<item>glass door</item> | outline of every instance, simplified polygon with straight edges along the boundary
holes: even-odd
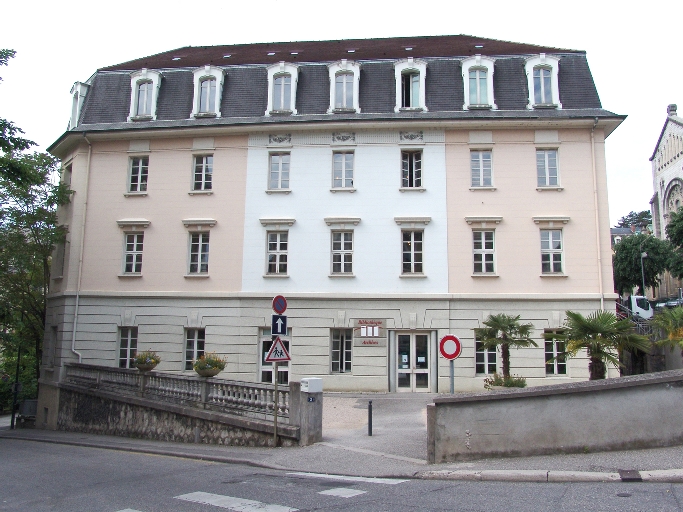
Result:
[[[397,334],[397,391],[414,392],[430,392],[429,371],[429,362],[430,358],[429,349],[429,334],[414,334]]]

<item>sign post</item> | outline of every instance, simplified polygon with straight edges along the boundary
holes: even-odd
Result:
[[[274,446],[277,447],[277,420],[279,404],[278,383],[279,378],[278,371],[278,363],[281,361],[290,361],[291,359],[283,343],[279,336],[276,336],[270,349],[265,359],[265,362],[271,362],[274,366],[274,437]]]
[[[274,447],[277,447],[277,417],[279,405],[278,386],[279,375],[278,372],[278,361],[283,360],[290,361],[289,355],[279,337],[280,334],[287,335],[287,317],[283,315],[287,308],[287,301],[285,297],[281,295],[276,295],[272,301],[272,309],[276,314],[272,315],[271,338],[273,343],[265,361],[273,363],[274,381]],[[278,341],[282,350],[286,356],[285,360],[278,357],[271,357]],[[276,356],[280,355],[278,350]]]
[[[450,376],[450,393],[454,395],[454,360],[461,354],[462,346],[460,340],[454,335],[449,334],[443,337],[440,341],[439,349],[442,356],[449,360]]]

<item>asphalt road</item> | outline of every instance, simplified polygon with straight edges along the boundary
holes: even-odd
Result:
[[[563,511],[590,510],[613,511],[683,511],[683,484],[608,483],[604,484],[572,484],[442,481],[353,478],[257,469],[246,466],[195,461],[177,458],[17,440],[0,439],[0,511],[131,512],[193,511],[216,512],[220,510],[276,512],[321,510],[388,511],[444,510],[483,511]]]

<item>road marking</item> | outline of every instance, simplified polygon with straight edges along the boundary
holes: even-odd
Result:
[[[355,489],[345,488],[335,488],[319,492],[318,494],[334,496],[344,498],[349,498],[360,495],[366,493],[366,491],[359,490]]]
[[[124,509],[116,512],[142,512],[134,509],[132,509],[126,508],[128,509]]]
[[[321,445],[337,449],[341,449],[345,450],[364,454],[369,455],[373,455],[401,461],[413,463],[413,464],[426,465],[427,461],[425,460],[395,455],[366,449],[350,447],[340,445],[332,443],[324,442],[318,442],[317,445]]]
[[[299,509],[273,504],[266,504],[261,502],[234,497],[208,493],[204,492],[196,492],[178,496],[174,498],[186,501],[215,506],[228,509],[237,512],[297,512]]]
[[[299,476],[343,481],[364,482],[370,483],[394,485],[406,482],[410,480],[387,478],[361,477],[355,476],[348,476],[328,474],[324,474],[301,472],[289,472],[285,475]]]

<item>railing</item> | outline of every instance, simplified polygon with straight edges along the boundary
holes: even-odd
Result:
[[[112,392],[127,396],[135,396],[187,406],[192,406],[230,414],[265,419],[273,419],[275,386],[268,384],[243,382],[211,378],[194,377],[158,372],[141,373],[137,370],[125,369],[76,363],[65,364],[64,382],[84,388]],[[282,423],[288,423],[290,410],[290,391],[288,386],[278,385],[278,418],[282,418]]]

